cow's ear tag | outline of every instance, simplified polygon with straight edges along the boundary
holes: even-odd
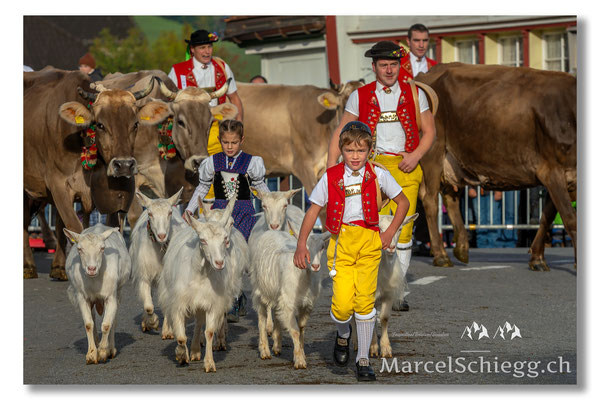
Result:
[[[75,121],[77,124],[83,124],[85,121],[85,119],[81,116],[77,115],[79,116],[76,116]]]

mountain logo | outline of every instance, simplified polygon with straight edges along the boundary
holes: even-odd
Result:
[[[461,339],[466,336],[472,340],[480,340],[484,337],[487,337],[489,339],[488,331],[486,327],[482,324],[478,324],[475,320],[470,326],[465,327],[462,336],[461,334]]]
[[[516,338],[517,337],[522,338],[521,333],[520,335],[520,330],[516,325],[512,325],[507,321],[502,325],[498,326],[493,338],[496,338],[496,336],[500,336],[503,340],[507,340],[508,339],[510,333],[510,340],[512,340]]]

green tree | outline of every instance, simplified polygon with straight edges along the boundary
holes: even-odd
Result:
[[[90,51],[94,56],[98,65],[105,74],[109,73],[118,72],[126,73],[148,68],[151,64],[151,60],[152,54],[147,40],[140,30],[137,28],[130,29],[126,38],[120,39],[111,34],[109,29],[105,28],[100,32],[98,37],[94,39]]]
[[[102,30],[98,37],[94,39],[90,51],[95,58],[98,66],[105,74],[117,72],[126,73],[142,70],[158,69],[168,73],[173,64],[184,61],[187,47],[185,40],[190,38],[191,33],[195,30],[190,24],[184,23],[179,34],[173,31],[162,31],[151,45],[140,29],[134,27],[128,32],[128,36],[122,39],[111,34],[108,28]],[[220,41],[214,46],[214,55],[223,59],[228,63],[238,81],[248,81],[250,77],[260,72],[260,62],[258,56],[247,56],[232,43]]]

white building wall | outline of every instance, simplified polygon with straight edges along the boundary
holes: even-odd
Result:
[[[313,40],[279,44],[248,48],[246,54],[261,54],[261,74],[272,84],[300,85],[311,84],[320,87],[328,87],[329,83],[328,69],[326,57],[325,44],[324,40],[321,39],[317,40]]]

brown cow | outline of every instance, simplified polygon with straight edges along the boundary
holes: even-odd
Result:
[[[227,85],[215,94],[208,94],[195,88],[191,88],[178,92],[176,87],[163,71],[157,70],[145,70],[126,74],[116,73],[108,75],[100,84],[109,89],[139,90],[147,86],[155,78],[157,83],[147,97],[138,100],[138,106],[144,106],[152,97],[165,101],[176,100],[167,104],[169,108],[169,116],[173,117],[172,138],[177,150],[177,155],[168,161],[160,158],[158,150],[159,136],[156,126],[139,127],[134,146],[134,155],[138,163],[138,173],[136,177],[136,188],[150,188],[158,197],[169,198],[169,191],[176,187],[175,194],[183,185],[185,189],[181,200],[185,202],[189,200],[198,182],[197,173],[193,170],[196,165],[192,162],[188,171],[184,166],[186,159],[193,159],[199,162],[208,156],[204,139],[215,114],[224,114],[225,118],[233,118],[237,113],[237,108],[230,104],[210,108],[207,101],[227,90]],[[129,224],[134,226],[142,210],[137,202],[133,202],[128,214]]]
[[[147,95],[151,87],[141,92],[132,93],[124,90],[104,90],[99,93],[90,93],[90,77],[78,71],[65,71],[47,67],[42,71],[24,73],[24,192],[24,278],[37,277],[33,256],[29,247],[27,227],[30,220],[29,199],[39,202],[48,202],[54,205],[58,212],[56,229],[59,243],[52,265],[50,276],[57,279],[67,279],[64,270],[66,239],[62,227],[81,233],[82,226],[73,208],[74,201],[79,199],[85,212],[90,212],[95,205],[101,213],[114,213],[127,210],[132,199],[134,188],[132,176],[136,171],[136,162],[133,156],[133,144],[139,124],[155,124],[165,118],[168,108],[161,102],[151,102],[141,108],[136,105],[137,100]],[[98,162],[92,170],[83,170],[80,159],[83,142],[82,133],[92,122],[96,127],[96,142],[98,149]]]
[[[544,235],[558,210],[572,239],[576,256],[576,213],[569,203],[576,197],[577,181],[576,169],[577,163],[576,79],[567,73],[491,65],[471,65],[453,63],[436,65],[426,74],[420,74],[415,79],[431,86],[439,96],[439,108],[436,118],[437,140],[421,162],[424,173],[424,179],[420,189],[420,196],[425,207],[435,266],[452,266],[437,232],[438,193],[441,189],[454,228],[457,258],[466,262],[468,258],[468,246],[467,235],[458,205],[458,193],[450,188],[481,185],[486,190],[515,190],[544,185],[548,190],[549,196],[540,223],[540,227],[532,245],[529,265],[532,270],[549,270],[544,259]]]
[[[357,81],[352,81],[335,90],[318,88],[312,85],[294,86],[264,84],[258,85],[238,83],[238,93],[244,105],[244,130],[245,138],[242,148],[245,152],[262,157],[269,175],[294,175],[300,179],[308,194],[311,193],[319,178],[326,171],[327,151],[332,132],[337,126],[347,100],[352,91],[363,85]]]

